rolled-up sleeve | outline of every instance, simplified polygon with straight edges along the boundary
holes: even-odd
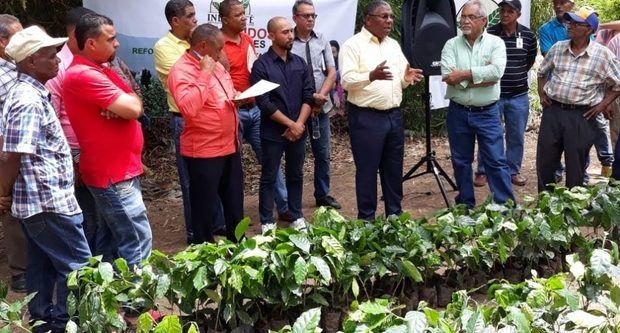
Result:
[[[269,97],[270,93],[266,93],[255,97],[256,103],[260,110],[262,115],[269,117],[278,110],[278,107],[271,101]],[[269,81],[269,76],[265,65],[263,60],[259,58],[254,64],[252,70],[250,74],[250,83],[253,85],[263,79]],[[280,86],[276,89],[282,89]]]
[[[492,48],[492,51],[490,59],[490,63],[483,66],[475,66],[471,68],[472,78],[473,83],[477,84],[485,82],[496,82],[500,80],[504,73],[507,59],[506,50],[504,42],[499,38],[494,38],[496,41]]]
[[[553,58],[554,58],[557,48],[557,46],[553,46],[549,51],[548,53],[543,59],[538,69],[537,76],[539,77],[543,77],[548,76],[549,73],[553,70],[554,66]]]
[[[314,97],[313,97],[316,90],[315,89],[314,84],[311,78],[312,73],[310,72],[309,67],[305,67],[306,69],[304,72],[303,83],[303,87],[302,92],[303,90],[302,103],[304,104],[308,104],[309,106],[313,106],[314,104]]]

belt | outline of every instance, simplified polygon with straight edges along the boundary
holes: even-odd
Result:
[[[255,101],[254,102],[248,103],[241,105],[238,106],[239,109],[249,110],[255,107],[256,105]]]
[[[551,102],[559,106],[563,109],[584,109],[592,107],[589,105],[569,104],[562,103],[553,99],[551,99]]]
[[[398,107],[382,110],[368,107],[362,107],[349,102],[346,102],[347,105],[350,105],[350,107],[355,108],[359,110],[371,111],[372,112],[382,114],[389,114],[395,111],[397,111],[401,109]]]
[[[494,102],[490,104],[482,106],[468,106],[460,104],[456,102],[452,101],[451,103],[452,103],[461,108],[465,109],[469,112],[483,112],[488,110],[493,107],[498,103],[496,102]]]
[[[181,113],[179,112],[169,112],[170,115],[175,117],[179,117],[181,118],[183,117]]]

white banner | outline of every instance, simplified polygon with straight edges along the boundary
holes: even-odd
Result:
[[[431,108],[434,109],[444,108],[448,106],[449,100],[445,99],[446,88],[446,84],[442,82],[440,76],[435,76],[430,78],[429,85],[431,96]],[[498,4],[502,0],[483,0],[489,17],[489,25],[499,23],[499,11]],[[530,0],[521,0],[522,8],[521,15],[517,21],[528,28],[530,25]],[[460,11],[467,0],[455,0],[455,5],[457,12],[456,14],[457,20],[460,16]]]
[[[153,47],[156,41],[168,32],[169,27],[164,14],[164,10],[167,0],[83,0],[83,6],[109,17],[114,21],[118,39],[120,43],[118,54],[132,69],[138,72],[145,68],[151,71],[154,76],[153,53]],[[354,34],[355,18],[357,7],[357,0],[314,0],[315,9],[318,16],[315,30],[322,33],[328,40],[336,40],[341,44]],[[255,45],[259,53],[265,52],[271,44],[267,36],[266,26],[269,19],[275,16],[283,16],[292,19],[292,7],[295,0],[246,0],[247,32],[255,41]],[[211,23],[219,26],[220,22],[217,7],[221,0],[193,0],[197,15],[198,24]]]

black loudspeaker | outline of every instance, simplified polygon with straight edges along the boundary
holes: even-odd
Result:
[[[447,40],[455,36],[457,32],[456,20],[455,5],[453,0],[406,0],[402,10],[402,38],[403,50],[405,55],[412,67],[419,68],[423,70],[425,76],[436,75],[441,75],[440,61],[441,59],[441,51]]]

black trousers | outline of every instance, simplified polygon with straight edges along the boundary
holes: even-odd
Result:
[[[213,233],[215,225],[214,216],[219,207],[218,196],[221,200],[226,226],[226,235],[229,240],[236,241],[234,234],[236,226],[243,217],[243,177],[240,154],[238,151],[230,155],[212,158],[197,158],[185,157],[188,166],[190,185],[190,199],[192,219],[192,225],[194,232],[194,243],[213,242]]]
[[[401,204],[403,196],[402,178],[403,174],[404,142],[404,128],[402,111],[398,108],[387,110],[378,110],[356,106],[351,103],[347,103],[347,110],[351,147],[356,170],[355,177],[358,218],[364,220],[374,220],[377,207],[377,170],[379,173],[385,206],[386,217],[393,214],[399,215],[403,212]]]
[[[593,144],[598,130],[595,118],[588,120],[583,117],[584,113],[588,111],[590,107],[567,108],[555,102],[548,107],[544,108],[540,126],[537,147],[536,166],[538,178],[538,192],[551,189],[548,185],[555,182],[555,171],[560,163],[562,154],[564,152],[566,168],[566,186],[570,187],[583,185],[589,151]]]

